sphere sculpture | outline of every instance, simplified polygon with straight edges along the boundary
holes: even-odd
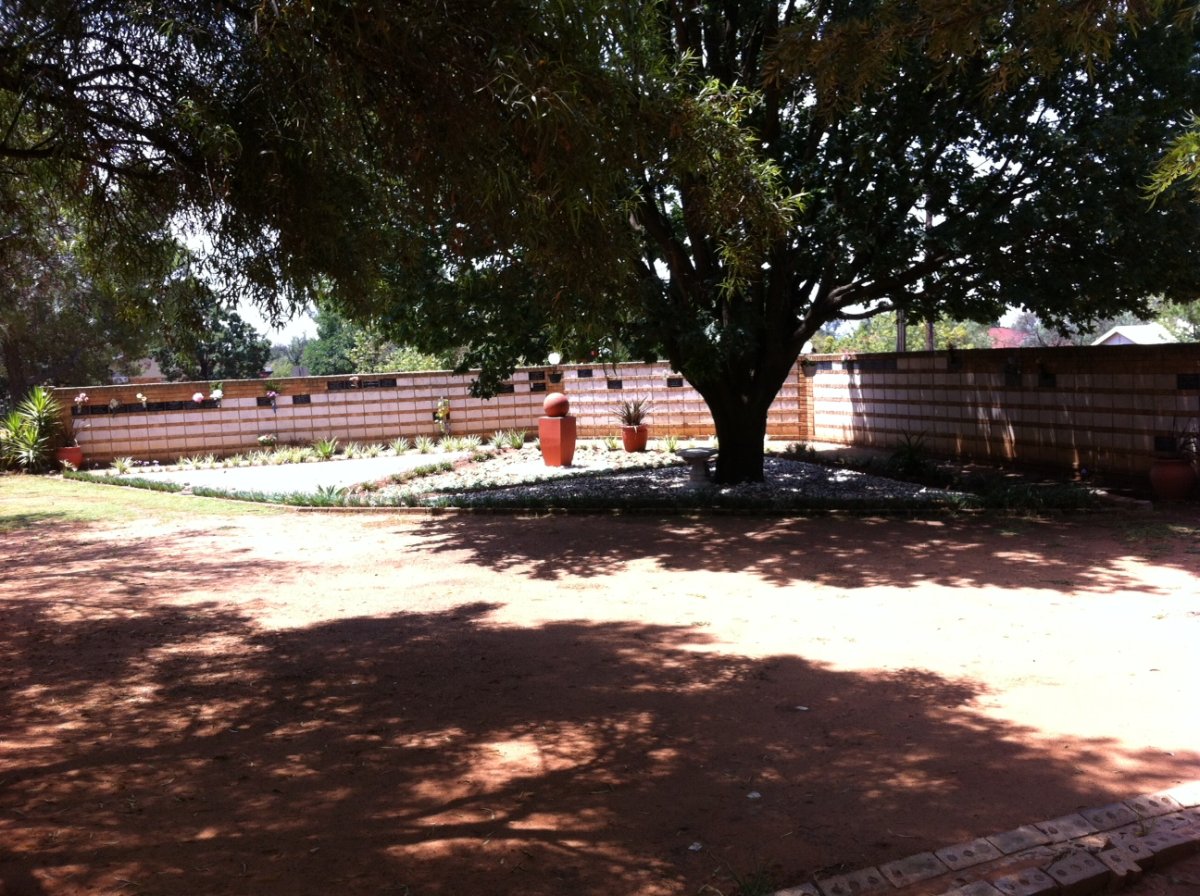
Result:
[[[569,400],[565,394],[561,393],[549,393],[543,401],[543,410],[545,415],[549,417],[563,417],[567,415],[569,410]]]

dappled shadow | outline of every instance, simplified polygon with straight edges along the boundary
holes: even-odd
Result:
[[[9,855],[0,854],[0,880],[36,882],[45,893],[126,886],[140,893],[388,893],[438,894],[691,893],[734,870],[769,869],[781,882],[795,882],[826,865],[874,863],[1105,801],[1113,795],[1076,768],[1081,759],[1042,747],[1030,731],[986,717],[975,705],[981,686],[915,669],[873,673],[834,670],[792,654],[756,659],[707,652],[708,636],[683,626],[571,622],[512,628],[491,620],[493,605],[476,601],[438,612],[348,618],[296,629],[262,630],[230,604],[182,609],[131,596],[117,613],[95,604],[80,614],[10,596],[1,600],[0,673],[4,696],[0,781],[0,825]],[[1182,756],[1154,758],[1165,778],[1194,771]],[[1120,744],[1096,741],[1085,750],[1121,755]]]
[[[520,571],[535,578],[601,577],[647,560],[665,571],[741,572],[778,585],[808,582],[843,588],[886,586],[909,588],[927,585],[1029,587],[1058,591],[1115,592],[1126,588],[1145,593],[1153,588],[1124,568],[1123,559],[1133,558],[1200,575],[1196,533],[1173,534],[1165,528],[1150,537],[1131,537],[1131,533],[1160,524],[1089,515],[1040,521],[967,517],[930,520],[842,517],[793,518],[723,517],[688,518],[647,516],[526,518],[516,523],[510,518],[438,517],[425,524],[422,549],[464,552],[469,561],[499,571]],[[1030,551],[1027,538],[1016,548],[1014,535],[1030,536],[1038,547]]]
[[[0,535],[42,523],[55,522],[60,522],[66,518],[66,514],[58,512],[16,512],[0,511]]]

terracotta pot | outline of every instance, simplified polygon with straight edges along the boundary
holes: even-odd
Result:
[[[571,416],[544,416],[539,419],[539,439],[544,462],[548,466],[558,467],[571,465],[576,444],[576,419]]]
[[[624,448],[626,452],[640,452],[645,450],[648,442],[648,426],[644,425],[637,426],[622,426],[622,439]]]
[[[68,463],[77,469],[82,468],[84,460],[84,454],[82,448],[78,446],[65,446],[55,450],[55,458],[61,467],[64,463]]]
[[[1153,461],[1149,475],[1152,492],[1158,498],[1164,500],[1181,500],[1187,498],[1195,488],[1196,480],[1196,473],[1190,460],[1175,458],[1160,458]]]

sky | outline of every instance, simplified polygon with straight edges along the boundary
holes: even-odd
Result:
[[[273,328],[264,318],[257,306],[246,301],[238,305],[238,314],[259,332],[266,336],[272,345],[290,343],[293,338],[304,336],[316,338],[316,322],[310,315],[299,315],[279,328]]]

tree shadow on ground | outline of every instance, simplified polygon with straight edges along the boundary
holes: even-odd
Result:
[[[546,517],[521,519],[438,516],[424,524],[422,550],[463,552],[467,561],[502,572],[518,570],[534,578],[554,581],[568,577],[602,577],[644,560],[664,570],[730,572],[751,575],[778,586],[809,582],[840,588],[948,586],[1030,586],[1059,591],[1113,592],[1128,589],[1145,592],[1149,586],[1122,566],[1128,557],[1200,575],[1200,555],[1195,552],[1195,535],[1175,537],[1165,529],[1152,539],[1129,537],[1140,523],[1089,516],[1043,520],[952,518],[929,520],[848,517],[778,518],[716,516],[695,518],[640,516],[578,518]],[[1014,533],[1037,538],[1038,550],[1012,547]]]
[[[0,678],[5,696],[0,761],[0,832],[9,854],[0,856],[0,892],[57,894],[96,888],[152,893],[438,894],[695,893],[708,882],[730,891],[729,872],[766,869],[781,883],[795,883],[823,867],[877,863],[1108,800],[1109,794],[1024,729],[988,718],[973,706],[980,687],[917,670],[872,674],[834,670],[789,654],[754,660],[705,652],[706,635],[682,626],[560,622],[527,629],[489,622],[490,603],[466,603],[444,612],[349,618],[298,629],[263,631],[231,605],[182,608],[158,605],[150,595],[127,595],[116,613],[97,603],[77,614],[24,597],[0,598]],[[1189,759],[1157,757],[1164,776],[1190,773]],[[1091,751],[1120,753],[1119,744],[1094,742]],[[237,566],[226,572],[226,588],[237,587]]]

